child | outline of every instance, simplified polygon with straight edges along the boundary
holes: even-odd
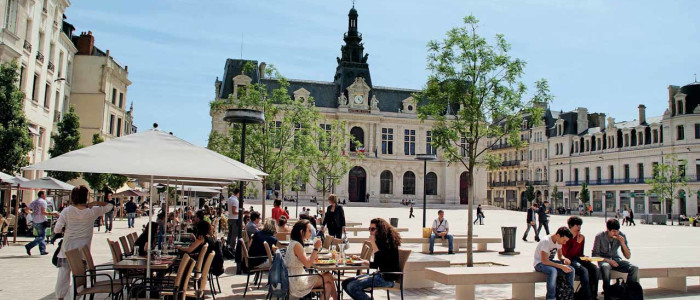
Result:
[[[556,299],[556,283],[558,274],[564,275],[572,288],[574,285],[575,270],[569,266],[571,263],[569,259],[563,257],[562,250],[562,246],[567,243],[569,239],[573,238],[571,231],[566,227],[560,227],[555,234],[548,238],[541,240],[538,244],[534,256],[534,266],[536,271],[544,273],[547,277],[546,283],[547,289],[546,300],[552,300]],[[558,260],[554,259],[556,253]]]

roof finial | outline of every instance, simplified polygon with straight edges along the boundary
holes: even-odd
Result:
[[[355,2],[355,0],[352,0],[353,7],[352,5],[353,9],[354,8]]]
[[[697,75],[695,72],[694,77],[694,82],[697,83]]]

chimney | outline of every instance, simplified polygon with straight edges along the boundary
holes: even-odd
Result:
[[[641,104],[638,106],[639,114],[639,123],[640,125],[646,123],[645,114],[645,105]]]
[[[577,133],[579,134],[587,130],[588,128],[588,112],[587,108],[581,107],[580,107],[576,109],[577,113]]]
[[[601,130],[601,131],[605,130],[606,126],[606,115],[603,113],[602,113],[598,115],[599,120],[599,126]]]
[[[78,39],[77,44],[78,51],[77,55],[92,55],[93,50],[94,46],[94,38],[91,31],[87,31],[89,32],[87,34],[83,32]]]

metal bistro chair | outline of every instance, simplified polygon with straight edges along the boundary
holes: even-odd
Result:
[[[82,255],[86,265],[86,272],[91,275],[91,283],[94,284],[96,283],[96,277],[94,275],[101,271],[105,271],[112,272],[113,278],[116,279],[116,271],[114,268],[113,264],[107,264],[95,265],[94,260],[91,254],[90,248],[87,246],[83,246],[85,247],[80,248]]]
[[[243,295],[244,298],[248,290],[250,278],[251,275],[257,275],[254,279],[261,275],[265,272],[270,270],[270,266],[262,267],[251,267],[249,260],[251,258],[267,258],[267,256],[249,257],[248,246],[243,242],[241,250],[242,260],[246,268],[247,277],[246,284]]]
[[[79,249],[73,249],[65,252],[66,257],[72,274],[73,284],[73,299],[77,299],[77,297],[82,296],[91,295],[91,300],[95,294],[110,294],[112,299],[122,298],[123,284],[114,282],[113,277],[108,274],[87,274],[83,259]],[[108,280],[97,282],[91,280],[96,277],[107,277]],[[89,283],[88,278],[92,278]]]
[[[148,279],[144,278],[140,279],[141,283],[134,285],[132,289],[133,293],[131,297],[138,299],[138,295],[147,291],[159,291],[162,297],[170,297],[175,300],[179,299],[186,300],[185,292],[190,280],[195,263],[188,254],[184,254],[181,260],[176,276],[173,278],[168,278],[160,279],[154,278]]]
[[[403,291],[404,283],[403,285],[404,275],[404,269],[411,252],[410,250],[399,249],[399,260],[400,272],[380,272],[378,271],[370,275],[373,284],[374,282],[373,277],[377,274],[390,274],[399,276],[399,280],[396,281],[394,287],[376,287],[372,286],[369,290],[371,299],[374,299],[374,290],[386,290],[387,295],[387,299],[391,299],[390,298],[389,290],[400,290],[401,295],[401,299],[403,300]],[[396,285],[400,285],[397,287]]]
[[[208,244],[204,243],[206,244],[203,244],[201,249],[197,257],[196,263],[194,269],[194,273],[192,277],[192,280],[196,289],[197,283],[199,280],[203,272],[203,266],[205,259],[207,255],[208,248]]]

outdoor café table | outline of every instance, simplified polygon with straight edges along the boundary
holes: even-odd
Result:
[[[113,265],[115,269],[121,272],[124,271],[131,271],[136,270],[143,271],[144,275],[147,268],[147,261],[145,257],[137,257],[133,257],[125,259]],[[167,270],[168,271],[174,262],[172,259],[157,259],[151,261],[151,271],[157,273],[156,278],[162,278]],[[131,285],[131,279],[127,277],[127,284]]]
[[[345,271],[351,271],[368,270],[370,265],[364,264],[354,264],[350,265],[342,264],[318,264],[314,263],[312,267],[320,273],[329,272],[337,274],[337,279],[336,288],[338,292],[340,299],[343,299],[343,293],[341,285],[341,273]]]

